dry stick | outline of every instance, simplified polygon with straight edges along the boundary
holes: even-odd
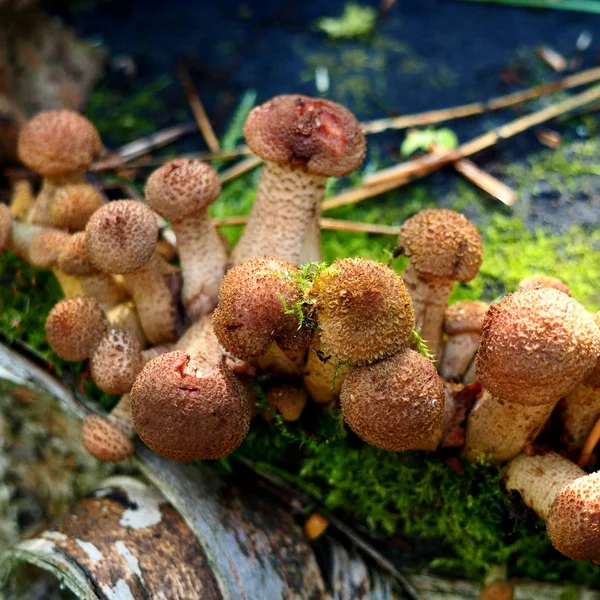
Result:
[[[429,155],[399,164],[368,177],[365,181],[365,186],[373,186],[394,181],[400,186],[408,180],[413,180],[439,169],[448,164],[467,157],[492,146],[501,140],[510,138],[524,131],[554,118],[560,115],[600,99],[600,85],[596,85],[582,93],[520,118],[500,127],[494,129],[460,146],[455,150],[441,154]]]
[[[365,223],[333,219],[321,218],[320,223],[321,229],[367,233],[374,234],[397,236],[400,231],[400,226],[393,226]],[[248,222],[248,216],[237,216],[218,220],[213,220],[213,224],[217,227],[244,225]]]
[[[376,196],[398,187],[404,183],[394,179],[393,181],[377,185],[368,186],[364,185],[343,192],[323,202],[322,207],[322,211],[331,210],[343,206],[354,204],[366,199]],[[405,184],[410,182],[410,178],[406,178]]]
[[[596,422],[593,428],[589,434],[586,440],[577,463],[581,468],[585,468],[589,461],[597,445],[600,440],[600,417]]]
[[[206,113],[200,98],[187,69],[184,65],[181,64],[176,67],[176,73],[199,129],[207,145],[212,152],[216,153],[220,151],[220,145],[215,133]]]
[[[516,192],[511,188],[488,173],[480,168],[474,163],[467,159],[462,159],[453,163],[453,168],[466,179],[504,204],[509,207],[514,204],[516,197]]]
[[[251,155],[229,168],[219,173],[219,177],[222,184],[230,181],[259,166],[262,162],[261,158],[255,155]]]
[[[483,102],[472,103],[455,107],[396,117],[380,119],[363,123],[362,128],[365,133],[377,133],[390,129],[400,129],[435,124],[455,119],[476,115],[509,107],[558,91],[580,86],[600,79],[600,67],[595,67],[569,76],[560,80],[540,85]]]

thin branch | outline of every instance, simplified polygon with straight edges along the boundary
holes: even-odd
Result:
[[[364,184],[341,193],[323,202],[322,207],[323,212],[344,206],[355,204],[366,199],[377,196],[402,185],[398,180],[393,181],[377,185],[368,186]],[[409,183],[410,179],[407,179],[405,183]]]
[[[592,430],[589,434],[586,440],[577,463],[583,469],[588,463],[597,445],[600,440],[600,417],[596,422]]]
[[[513,205],[516,198],[516,192],[511,188],[488,173],[480,168],[474,163],[467,159],[461,159],[453,164],[454,169],[466,179],[504,204],[509,207]]]
[[[363,123],[363,131],[368,134],[377,133],[390,129],[400,129],[440,123],[451,120],[476,115],[509,107],[559,91],[569,89],[600,80],[600,67],[595,67],[569,76],[560,80],[540,85],[483,102],[478,102],[455,107],[396,117],[380,119]]]
[[[262,159],[255,155],[250,155],[228,169],[222,171],[219,175],[222,184],[230,181],[244,174],[260,165],[262,163]]]
[[[176,68],[176,74],[180,83],[200,131],[207,145],[212,152],[216,153],[220,151],[220,145],[200,98],[187,69],[183,64],[179,64]]]

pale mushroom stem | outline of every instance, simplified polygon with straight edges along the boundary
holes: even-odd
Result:
[[[256,359],[256,363],[261,371],[296,377],[302,376],[306,360],[306,351],[285,351],[281,349],[277,342],[273,342],[266,353]]]
[[[314,260],[320,258],[320,235],[316,236],[321,210],[321,203],[325,189],[326,177],[309,174],[298,169],[265,161],[253,208],[247,225],[238,243],[232,252],[231,263],[237,265],[255,257],[266,256],[275,257],[297,265],[301,264],[303,258],[310,257]],[[306,241],[308,246],[304,247]]]
[[[109,422],[126,435],[131,438],[134,436],[135,432],[131,410],[131,399],[129,394],[124,394],[106,418]]]
[[[480,334],[475,332],[465,332],[449,336],[440,358],[438,369],[443,379],[460,381],[466,373],[478,349]]]
[[[529,406],[493,397],[490,393],[485,391],[471,412],[467,422],[465,456],[471,461],[475,461],[482,456],[490,458],[496,463],[501,463],[515,456],[529,443],[533,442],[549,418],[558,400],[550,401],[546,403],[534,406]]]
[[[179,327],[179,320],[177,310],[177,294],[172,283],[177,277],[178,272],[155,253],[149,262],[133,272],[124,275],[126,285],[130,288],[145,335],[151,344],[169,341],[173,341],[177,338]]]
[[[350,367],[346,364],[340,364],[340,361],[333,356],[328,356],[327,351],[323,348],[317,333],[314,334],[311,347],[309,350],[304,373],[304,384],[312,400],[320,404],[326,404],[338,398],[345,378],[350,371]],[[317,353],[317,351],[322,351],[324,355],[322,360]]]
[[[93,297],[97,299],[103,308],[108,309],[112,308],[125,301],[128,296],[126,289],[116,281],[113,275],[100,272],[87,275],[82,275],[78,276],[79,281],[84,295]]]
[[[106,316],[112,328],[120,328],[130,330],[137,338],[142,348],[144,348],[148,345],[148,341],[145,336],[134,302],[128,301],[114,306],[106,310]]]
[[[506,489],[519,492],[525,504],[534,510],[545,522],[548,518],[551,506],[562,489],[574,480],[586,475],[585,471],[572,462],[553,452],[549,452],[544,454],[529,456],[522,454],[511,460],[505,474]]]
[[[66,175],[50,177],[44,177],[41,188],[27,216],[27,222],[43,225],[49,225],[51,222],[51,208],[57,193],[62,187],[68,184],[77,184],[86,183],[85,169]]]
[[[190,319],[194,321],[213,310],[217,304],[219,287],[226,270],[228,259],[227,252],[223,242],[212,223],[208,211],[200,214],[186,217],[182,220],[172,222],[172,227],[176,236],[180,259],[183,279],[182,296],[183,304]]]
[[[442,340],[442,330],[444,318],[453,284],[453,280],[425,280],[419,275],[410,262],[402,275],[402,276],[413,303],[416,327],[429,350],[436,358],[439,354]]]
[[[589,434],[600,416],[600,388],[587,385],[580,383],[563,399],[558,403],[557,410],[562,424],[561,441],[570,454],[576,454],[582,449]]]
[[[35,201],[35,196],[31,184],[28,180],[20,180],[15,183],[10,203],[10,211],[12,216],[17,219],[22,220],[26,218]]]

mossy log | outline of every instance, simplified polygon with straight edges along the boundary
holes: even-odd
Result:
[[[290,512],[271,498],[241,484],[225,480],[211,468],[180,464],[164,459],[138,443],[134,465],[150,483],[124,475],[107,479],[97,491],[86,497],[50,527],[9,547],[0,557],[0,593],[6,600],[77,597],[87,600],[167,598],[197,599],[278,599],[282,598],[392,600],[411,597],[395,587],[391,577],[374,569],[359,552],[328,535],[311,546]],[[0,344],[0,377],[5,395],[11,390],[53,397],[58,406],[78,420],[86,413],[67,388],[47,373],[12,350]],[[415,593],[412,597],[431,600],[478,599],[480,586],[472,582],[448,580],[406,573]],[[517,582],[515,600],[564,598],[565,587]],[[569,598],[600,599],[600,594],[588,591],[570,592]],[[33,577],[34,570],[47,573],[46,577]]]

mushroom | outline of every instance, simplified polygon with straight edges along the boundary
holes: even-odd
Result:
[[[304,300],[297,278],[300,269],[290,263],[280,260],[268,258],[255,258],[229,270],[221,283],[219,295],[219,303],[214,313],[213,321],[215,333],[223,347],[234,356],[243,360],[255,359],[266,354],[275,341],[283,351],[300,352],[306,350],[310,341],[310,333],[306,327],[299,325],[299,319],[294,307]]]
[[[148,342],[145,336],[135,305],[132,301],[126,301],[107,309],[106,316],[111,327],[127,329],[135,335],[139,342],[142,348],[146,348]]]
[[[35,196],[30,181],[25,179],[23,180],[19,180],[14,184],[10,203],[10,212],[13,217],[18,220],[25,220],[35,201]]]
[[[272,411],[276,411],[284,421],[289,422],[297,421],[301,417],[307,402],[307,393],[301,383],[287,383],[276,383],[268,387],[266,395],[267,402]],[[271,415],[267,409],[264,409],[263,415],[267,421],[271,421]]]
[[[342,411],[347,424],[359,437],[369,444],[388,451],[425,450],[435,450],[441,439],[441,428],[444,415],[445,394],[444,385],[431,361],[412,350],[405,350],[373,364],[354,368],[344,381],[340,395]]]
[[[228,259],[226,248],[218,233],[212,223],[207,207],[218,198],[221,188],[219,177],[212,167],[198,160],[183,158],[179,158],[168,162],[152,173],[146,184],[145,191],[146,198],[153,210],[163,217],[169,220],[176,236],[183,277],[182,300],[187,313],[191,320],[196,320],[214,309],[217,303],[219,286],[225,273]]]
[[[51,224],[50,214],[57,192],[66,184],[85,184],[85,172],[102,150],[102,142],[94,125],[82,115],[70,110],[47,110],[37,114],[21,129],[18,142],[18,154],[21,162],[44,177],[42,187],[28,215],[28,220],[33,223]]]
[[[558,401],[587,376],[594,367],[600,353],[600,332],[592,316],[577,302],[565,294],[554,289],[536,289],[517,292],[490,306],[486,316],[477,359],[477,372],[484,391],[468,418],[466,444],[466,457],[473,461],[482,455],[493,455],[495,462],[503,462],[515,456],[538,435]]]
[[[531,289],[552,288],[562,292],[572,297],[571,289],[560,279],[542,274],[535,274],[523,279],[519,283],[518,290]]]
[[[265,161],[254,205],[247,225],[231,256],[231,263],[236,265],[258,256],[271,256],[297,264],[320,260],[320,236],[319,225],[321,205],[327,178],[344,176],[355,170],[362,163],[365,152],[365,139],[359,123],[352,113],[339,104],[324,99],[315,99],[300,95],[281,95],[252,110],[244,127],[246,141],[254,153]]]
[[[79,183],[77,184],[68,184],[61,187],[55,193],[53,202],[49,209],[48,220],[50,225],[59,228],[77,232],[83,230],[94,212],[103,205],[103,200],[99,191],[93,186],[86,183]]]
[[[442,326],[449,296],[455,281],[468,282],[476,276],[480,268],[482,257],[482,245],[480,236],[476,229],[462,214],[446,209],[428,209],[418,213],[403,223],[398,240],[399,250],[409,258],[409,262],[402,277],[412,298],[415,314],[416,326],[432,354],[437,357],[440,350],[442,335]]]
[[[447,380],[461,380],[466,373],[476,354],[483,325],[483,321],[489,305],[479,301],[466,300],[455,303],[446,309],[443,326],[447,339],[440,357],[438,368],[442,377]]]
[[[308,295],[308,302],[312,306],[318,326],[317,330],[322,343],[335,362],[347,362],[353,365],[370,363],[395,353],[410,343],[414,324],[414,314],[410,297],[400,276],[387,266],[368,259],[358,258],[348,258],[338,260],[317,275]]]
[[[148,341],[153,345],[176,340],[179,332],[179,319],[177,304],[179,282],[178,271],[162,259],[154,252],[158,238],[158,227],[155,215],[147,206],[132,200],[120,200],[108,203],[94,213],[86,227],[85,237],[88,257],[91,263],[99,270],[106,273],[124,275],[125,283],[131,290],[138,314]]]
[[[575,560],[590,560],[600,563],[600,471],[587,475],[582,469],[567,459],[553,452],[530,455],[521,454],[509,462],[505,475],[505,482],[508,490],[517,491],[527,506],[531,508],[545,521],[549,538],[555,548],[564,555]]]
[[[127,290],[116,281],[114,277],[97,269],[90,261],[87,254],[87,249],[84,232],[78,232],[66,238],[58,255],[58,265],[62,272],[78,278],[83,294],[97,299],[103,308],[111,308],[123,302],[127,297]]]

